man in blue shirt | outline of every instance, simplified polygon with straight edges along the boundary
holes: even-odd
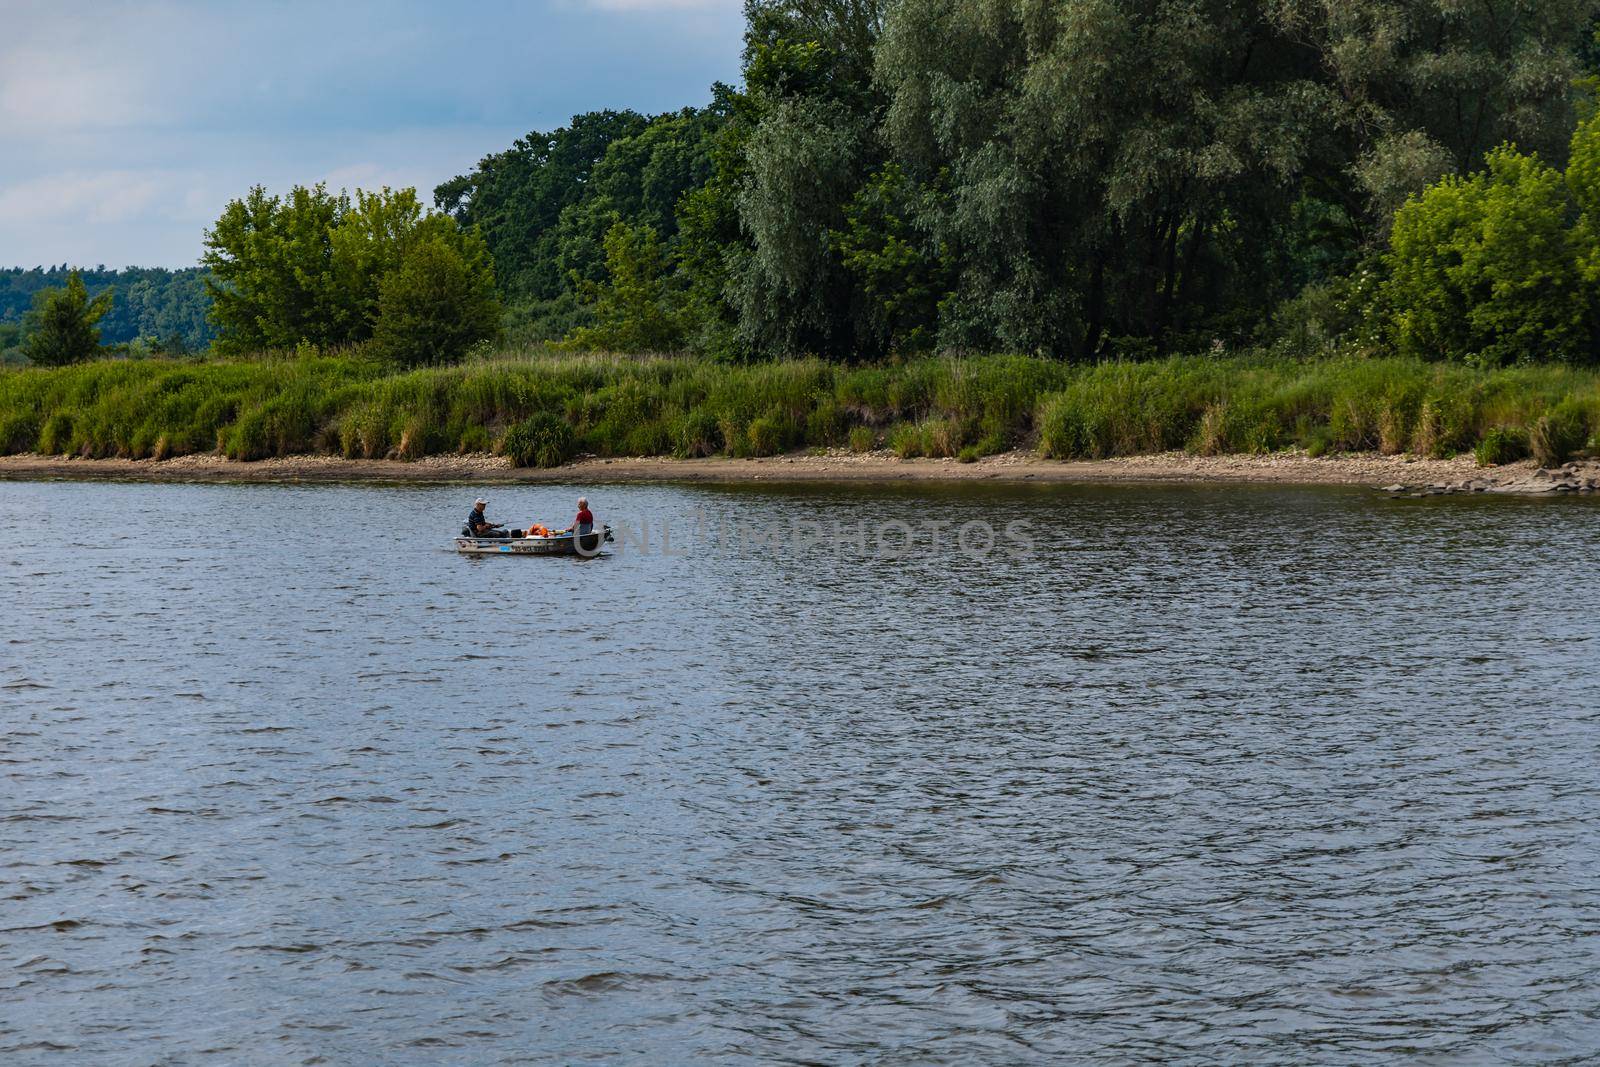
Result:
[[[489,523],[484,512],[487,503],[485,499],[480,498],[475,501],[473,509],[469,514],[466,524],[466,531],[468,535],[482,538],[506,538],[512,535],[504,529],[502,524]]]

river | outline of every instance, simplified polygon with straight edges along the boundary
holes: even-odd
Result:
[[[475,488],[0,483],[0,851],[0,1057],[7,1063],[963,1063],[1472,1060],[1571,1061],[1600,1048],[1600,506],[1589,500],[1397,499],[1347,488],[613,486],[588,489],[598,517],[632,533],[599,559],[463,558],[447,550]],[[491,488],[491,519],[569,522],[576,487]]]

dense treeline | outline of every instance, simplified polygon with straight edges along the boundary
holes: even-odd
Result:
[[[1590,362],[1600,350],[1600,50],[1594,32],[1600,0],[1273,0],[1069,0],[1049,5],[960,0],[749,0],[741,86],[713,85],[708,105],[655,116],[600,110],[526,137],[434,190],[434,212],[408,191],[250,190],[209,228],[201,271],[83,273],[88,300],[36,296],[33,290],[66,282],[64,270],[10,272],[0,300],[0,347],[21,352],[26,323],[53,322],[59,335],[37,350],[78,354],[95,327],[105,344],[182,351],[212,339],[218,354],[359,347],[400,366],[447,363],[501,337],[583,350],[685,351],[726,362],[808,354],[832,361],[1005,350],[1075,363],[1270,346],[1282,354],[1394,354],[1488,365],[1550,360]],[[110,308],[92,302],[113,281]]]
[[[180,354],[203,352],[216,335],[207,315],[211,303],[205,287],[205,272],[197,267],[178,270],[132,267],[114,271],[103,266],[78,270],[91,298],[109,290],[114,294],[110,306],[98,324],[104,345],[135,346],[147,351]],[[63,266],[0,269],[0,350],[20,353],[24,332],[23,324],[41,291],[65,288],[72,269]]]
[[[1450,2],[1446,0],[1304,0],[1259,5],[1205,0],[1082,0],[1045,6],[954,0],[749,0],[743,88],[715,87],[709,107],[649,118],[614,111],[585,114],[550,134],[533,134],[436,190],[436,204],[484,232],[520,337],[623,350],[687,348],[724,357],[809,353],[844,359],[932,349],[1028,351],[1069,358],[1201,348],[1260,340],[1275,308],[1309,286],[1389,268],[1386,244],[1396,209],[1445,175],[1470,173],[1507,141],[1552,167],[1564,167],[1596,5],[1590,0]],[[1554,355],[1585,357],[1593,344],[1572,333]],[[1497,334],[1472,341],[1474,353],[1497,346]],[[1393,341],[1395,316],[1376,325]]]

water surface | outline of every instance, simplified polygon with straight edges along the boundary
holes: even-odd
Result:
[[[803,521],[1029,521],[1036,551],[974,559],[948,545],[898,559],[698,537],[683,556],[625,549],[601,560],[462,558],[444,550],[475,489],[0,483],[0,960],[0,1057],[8,1063],[749,1062],[902,1064],[1161,1060],[1355,1063],[1396,1059],[1570,1061],[1600,1048],[1600,619],[1595,596],[1600,508],[1584,500],[1389,499],[1348,489],[610,487],[588,492],[602,520],[776,528]],[[492,489],[491,518],[567,522],[575,488]]]

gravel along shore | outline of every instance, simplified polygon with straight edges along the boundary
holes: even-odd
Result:
[[[1600,461],[1575,462],[1547,471],[1529,461],[1479,469],[1469,455],[1443,460],[1373,454],[1352,454],[1312,457],[1299,450],[1262,455],[1197,456],[1179,452],[1086,461],[1045,460],[1030,452],[1016,451],[964,463],[951,459],[901,459],[888,452],[858,453],[837,450],[754,459],[582,458],[558,469],[514,468],[505,457],[483,454],[427,457],[416,461],[347,459],[313,454],[240,463],[211,453],[161,460],[87,459],[62,456],[20,455],[0,457],[0,480],[80,479],[167,482],[362,482],[509,484],[519,483],[690,482],[786,481],[809,482],[982,481],[1032,483],[1211,483],[1367,485],[1404,495],[1482,492],[1531,494],[1600,492]]]

